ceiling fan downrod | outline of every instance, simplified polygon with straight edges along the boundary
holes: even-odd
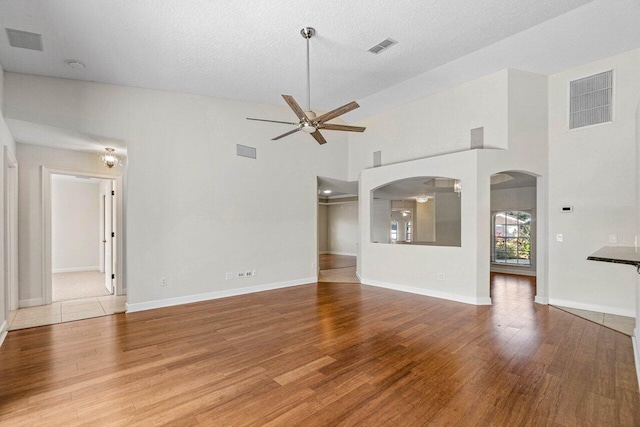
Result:
[[[311,27],[304,27],[300,32],[301,36],[306,39],[307,68],[307,111],[311,111],[310,104],[310,99],[311,95],[310,88],[310,46],[309,48],[310,43],[309,41],[312,36],[315,35],[315,29]]]

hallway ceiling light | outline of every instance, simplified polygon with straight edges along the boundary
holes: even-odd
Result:
[[[113,168],[115,166],[121,166],[122,163],[120,157],[115,153],[115,149],[111,148],[105,148],[105,152],[101,154],[100,158],[103,163],[109,168]]]
[[[321,191],[324,193],[322,194],[331,194],[332,192],[333,191],[328,189],[326,190]]]
[[[416,201],[419,203],[425,203],[430,199],[433,197],[425,195],[423,196],[418,196],[416,197]]]

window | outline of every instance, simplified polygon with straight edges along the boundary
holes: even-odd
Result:
[[[523,211],[506,211],[493,214],[493,239],[492,262],[497,263],[513,265],[522,265],[527,266],[531,265],[530,255],[531,253],[531,214]]]
[[[411,242],[411,221],[407,221],[405,224],[405,238],[406,242]]]
[[[391,221],[391,241],[397,241],[398,233],[398,222],[394,220],[395,221]]]

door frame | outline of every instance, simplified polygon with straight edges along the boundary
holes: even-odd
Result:
[[[5,240],[4,245],[5,255],[4,275],[7,294],[6,308],[10,311],[17,310],[19,306],[18,263],[18,161],[6,145],[4,148],[4,179],[5,211],[4,224]]]
[[[41,206],[42,218],[42,287],[43,305],[52,304],[52,236],[51,175],[54,174],[89,177],[90,178],[107,179],[115,181],[116,215],[116,290],[115,295],[123,295],[126,288],[124,273],[124,254],[123,213],[123,182],[122,175],[103,174],[78,170],[61,169],[41,166],[42,178]]]

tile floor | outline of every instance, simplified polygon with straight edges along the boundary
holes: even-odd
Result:
[[[94,297],[67,301],[55,302],[50,305],[22,308],[10,313],[9,318],[9,331],[14,330],[72,321],[108,315],[125,311],[126,296],[105,296],[101,297]]]
[[[585,310],[564,307],[558,306],[554,306],[562,310],[615,330],[630,336],[632,335],[635,327],[635,320],[634,318]]]

